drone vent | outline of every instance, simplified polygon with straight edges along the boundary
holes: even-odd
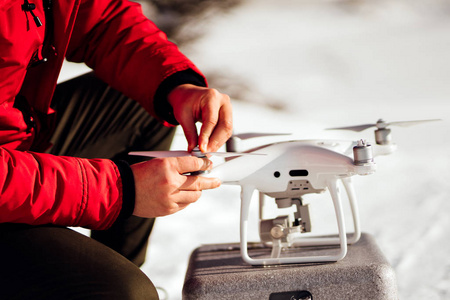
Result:
[[[309,175],[309,174],[308,170],[303,169],[300,169],[296,170],[291,170],[289,173],[290,176],[293,177],[304,177]]]

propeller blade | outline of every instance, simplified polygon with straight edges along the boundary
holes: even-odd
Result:
[[[177,157],[181,157],[196,156],[191,153],[187,151],[136,151],[134,152],[130,152],[129,155],[143,156],[150,157],[158,158]],[[263,155],[265,154],[257,153],[251,153],[231,152],[209,152],[205,153],[201,153],[205,155],[211,155],[226,158],[241,156],[246,156]]]
[[[129,155],[143,156],[157,158],[177,157],[181,157],[192,156],[190,152],[186,151],[136,151],[134,152],[130,152]]]
[[[291,133],[264,133],[252,132],[248,132],[250,133],[233,134],[232,138],[233,137],[240,138],[238,139],[244,140],[252,138],[262,137],[271,136],[276,136],[291,135]]]
[[[360,132],[364,130],[372,127],[376,127],[376,124],[364,124],[360,125],[352,126],[342,127],[328,128],[325,130],[349,130],[353,131]]]
[[[208,152],[210,153],[205,153],[207,154],[221,157],[226,158],[242,156],[248,156],[263,155],[263,156],[266,154],[258,153],[253,153],[235,152]]]
[[[423,120],[407,121],[393,122],[387,123],[390,125],[406,127],[420,124],[428,122],[441,121],[441,119],[429,119],[427,120]]]
[[[381,119],[376,123],[374,124],[365,124],[353,126],[343,127],[329,128],[326,130],[350,130],[354,131],[359,132],[372,127],[376,127],[380,129],[386,128],[391,125],[396,126],[400,126],[404,127],[411,126],[427,122],[437,121],[441,121],[441,119],[418,120],[412,121],[389,122],[386,122]]]

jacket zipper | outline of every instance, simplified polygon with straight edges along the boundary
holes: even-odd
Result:
[[[33,18],[34,21],[37,27],[39,27],[43,25],[41,21],[38,16],[35,15],[33,11],[36,7],[35,4],[31,3],[30,4],[28,0],[24,0],[24,4],[21,6],[23,11],[24,11],[26,16],[27,22],[27,30],[30,30],[29,21],[27,12],[29,12]]]
[[[28,68],[37,66],[48,61],[48,57],[51,55],[56,55],[56,48],[52,45],[53,41],[53,27],[52,4],[52,0],[43,0],[43,4],[45,21],[45,27],[44,40],[41,48],[36,51],[31,60],[28,66]],[[33,10],[35,8],[35,4],[30,3],[26,0],[22,7],[25,12],[29,11],[24,9],[24,6],[29,5],[27,6],[32,6]],[[38,28],[43,24],[39,21],[41,25],[37,26]],[[30,11],[32,14],[32,10]],[[28,15],[27,20],[28,22]]]

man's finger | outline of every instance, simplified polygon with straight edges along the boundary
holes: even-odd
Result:
[[[191,122],[186,122],[182,124],[181,123],[183,130],[184,134],[188,143],[188,151],[192,151],[198,144],[197,127],[196,127],[194,122],[193,121]]]
[[[174,200],[180,210],[195,202],[201,197],[202,193],[201,191],[180,191],[175,195],[174,196]]]
[[[212,163],[209,159],[205,158],[201,158],[195,157],[191,156],[193,157],[181,157],[177,158],[177,164],[178,162],[177,171],[181,174],[188,173],[198,171],[204,171],[208,170],[212,167]]]
[[[218,123],[214,129],[212,134],[209,138],[208,151],[212,152],[217,151],[220,147],[222,145],[231,137],[233,129],[233,125],[232,112],[231,106],[224,105],[219,112],[219,119]]]
[[[210,151],[208,148],[209,140],[217,124],[219,117],[219,107],[215,101],[211,101],[203,108],[202,113],[202,124],[199,137],[199,147],[202,152],[206,152]]]
[[[179,188],[180,191],[199,191],[216,188],[220,186],[220,180],[216,178],[207,178],[199,176],[186,176],[186,180]]]

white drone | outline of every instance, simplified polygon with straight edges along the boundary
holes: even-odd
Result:
[[[375,172],[376,166],[373,156],[392,153],[397,148],[392,142],[389,125],[407,126],[436,120],[397,122],[388,123],[380,119],[376,124],[368,124],[330,129],[361,131],[371,127],[376,127],[375,134],[376,145],[372,146],[364,140],[357,141],[313,140],[301,140],[281,142],[265,145],[249,150],[244,153],[232,152],[214,153],[228,158],[226,162],[215,167],[207,174],[201,176],[217,177],[225,184],[241,185],[241,205],[240,236],[241,254],[244,261],[252,265],[266,265],[296,263],[332,262],[343,259],[347,252],[347,244],[353,244],[359,240],[361,233],[357,202],[351,179],[355,175],[368,175]],[[307,194],[324,192],[329,190],[334,206],[338,230],[338,237],[301,237],[301,233],[312,231],[308,204],[304,204],[302,197]],[[272,246],[271,257],[250,257],[248,250],[248,223],[250,202],[255,189],[260,195],[260,237],[262,242]],[[298,246],[327,246],[330,245],[339,245],[338,253],[316,256],[282,256],[281,250]],[[273,219],[262,219],[262,213],[265,196],[275,199],[278,208],[296,207],[296,211],[289,215],[279,216]],[[348,239],[344,218],[341,193],[337,181],[342,182],[349,200],[352,216],[354,231]],[[188,155],[201,156],[205,154],[196,149],[191,153],[184,151],[131,152],[130,155],[141,155],[153,157],[183,156]],[[229,140],[227,150],[234,150],[234,142],[238,139],[260,136],[266,136],[266,134],[248,134],[235,136]]]

